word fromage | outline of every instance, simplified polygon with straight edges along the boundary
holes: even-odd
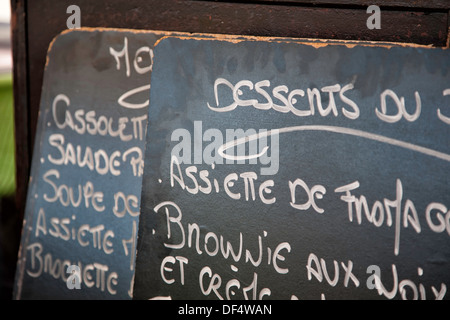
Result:
[[[143,172],[143,153],[140,147],[132,147],[123,152],[117,150],[109,154],[104,150],[100,149],[94,152],[90,146],[83,147],[79,145],[74,146],[72,143],[65,143],[65,137],[61,134],[52,134],[49,138],[49,143],[52,147],[56,148],[59,154],[57,156],[50,154],[48,155],[48,159],[52,164],[59,165],[65,165],[70,164],[75,165],[81,168],[86,167],[90,170],[102,175],[110,173],[114,176],[120,176],[121,172],[120,168],[122,164],[127,162],[128,155],[130,157],[129,161],[134,176],[141,176]],[[42,163],[45,160],[41,159]]]
[[[418,213],[414,202],[410,199],[403,200],[404,195],[403,186],[401,180],[397,179],[396,184],[395,199],[384,198],[383,201],[376,200],[370,209],[367,199],[364,195],[357,197],[352,193],[360,187],[360,183],[357,181],[334,189],[336,193],[345,193],[339,198],[348,204],[348,217],[350,222],[352,222],[355,214],[358,225],[362,223],[363,212],[367,221],[377,227],[384,225],[390,227],[394,224],[395,234],[395,240],[394,251],[395,255],[399,255],[400,245],[400,238],[401,228],[408,228],[410,225],[416,233],[420,234],[422,229]],[[450,212],[444,204],[436,202],[430,202],[425,209],[425,216],[427,224],[431,231],[442,234],[445,230],[450,237]],[[437,224],[434,220],[438,220]]]

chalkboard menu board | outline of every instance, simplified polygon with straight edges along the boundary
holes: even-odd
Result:
[[[417,47],[370,46],[320,43],[306,44],[276,41],[191,39],[171,37],[161,40],[155,49],[142,189],[134,293],[137,299],[448,299],[450,280],[450,53],[446,50]]]
[[[43,87],[40,112],[17,271],[14,299],[129,299],[132,295],[134,276],[135,250],[138,226],[142,175],[149,100],[150,81],[153,59],[153,49],[155,42],[168,33],[97,29],[82,29],[65,32],[56,38],[49,49]]]

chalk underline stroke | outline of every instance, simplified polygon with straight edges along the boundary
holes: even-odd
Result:
[[[336,126],[316,125],[304,125],[300,126],[295,126],[269,130],[254,134],[228,142],[219,147],[218,152],[223,158],[234,160],[248,160],[261,157],[270,148],[266,145],[260,153],[252,155],[237,156],[226,154],[225,151],[238,145],[261,138],[277,134],[302,131],[322,131],[342,134],[360,137],[367,139],[384,143],[418,152],[430,156],[449,162],[450,162],[450,155],[442,152],[399,140],[360,130]]]

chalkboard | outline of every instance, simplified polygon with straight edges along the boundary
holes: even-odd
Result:
[[[83,28],[64,32],[52,42],[47,58],[36,138],[16,277],[14,299],[131,299],[134,277],[135,249],[138,226],[142,175],[153,50],[155,42],[168,33],[148,31],[142,32],[127,30]]]
[[[142,189],[134,291],[134,299],[448,299],[450,280],[450,142],[450,56],[448,50],[409,46],[315,43],[296,43],[273,40],[218,40],[169,37],[161,40],[155,48]]]

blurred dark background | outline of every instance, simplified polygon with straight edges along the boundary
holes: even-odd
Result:
[[[15,192],[16,188],[15,177],[15,151],[13,102],[12,71],[10,17],[10,4],[9,0],[0,0],[0,299],[11,299],[19,239],[17,232],[21,224],[16,208],[15,201]]]

